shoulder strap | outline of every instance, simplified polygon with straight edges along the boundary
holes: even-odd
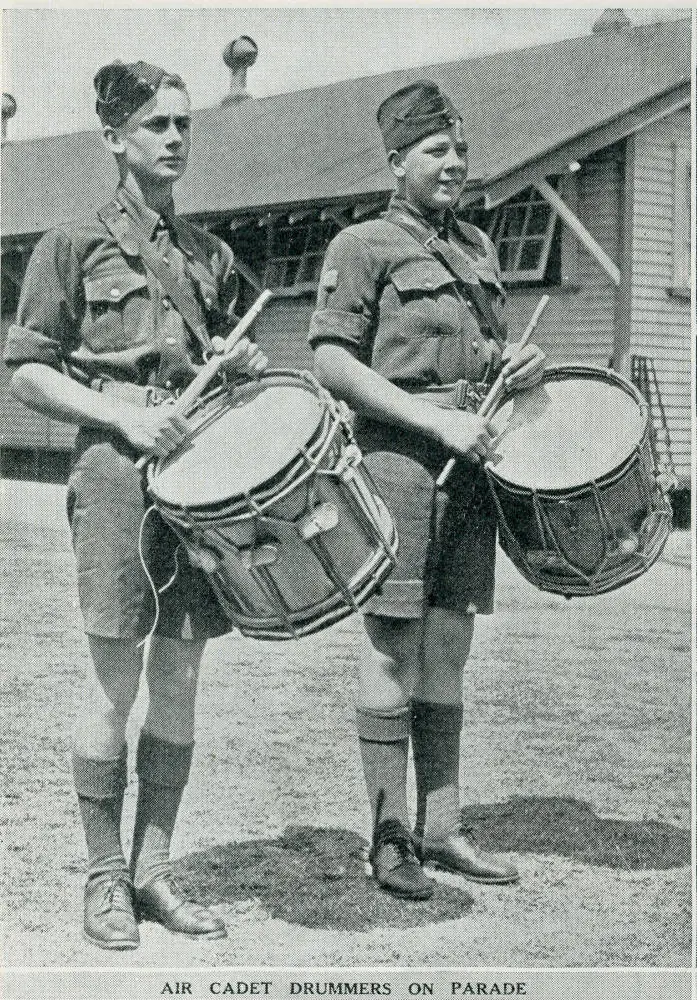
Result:
[[[479,316],[483,329],[498,345],[501,350],[505,345],[505,329],[494,312],[476,273],[463,258],[455,254],[449,244],[415,220],[400,213],[387,211],[384,218],[407,232],[429,253],[434,257],[462,284],[466,286],[467,292]]]
[[[154,275],[190,330],[199,342],[205,352],[210,352],[212,347],[207,328],[201,319],[201,310],[195,298],[182,284],[144,234],[120,208],[116,202],[111,202],[97,213],[99,218],[126,254],[133,255],[134,250],[140,256],[148,270]]]

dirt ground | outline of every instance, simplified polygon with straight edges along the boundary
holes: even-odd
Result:
[[[474,887],[453,876],[439,875],[437,893],[429,904],[396,903],[376,892],[365,876],[365,838],[370,827],[352,721],[360,620],[355,616],[319,635],[293,643],[265,643],[233,636],[209,644],[201,682],[195,761],[173,845],[182,878],[196,898],[208,901],[228,921],[228,940],[198,943],[175,939],[153,924],[142,925],[142,947],[134,953],[100,953],[81,939],[84,851],[69,765],[69,736],[87,656],[76,600],[61,487],[3,481],[0,631],[3,656],[1,729],[4,962],[6,966],[222,967],[237,966],[480,966],[507,967],[621,966],[676,967],[690,965],[690,581],[688,532],[673,532],[661,561],[644,577],[607,596],[569,601],[536,591],[499,555],[497,614],[479,621],[465,682],[465,722],[461,773],[465,819],[489,848],[511,853],[523,876],[516,888]],[[126,799],[125,830],[131,829],[136,788],[133,774]],[[146,706],[143,691],[129,729],[132,747]]]

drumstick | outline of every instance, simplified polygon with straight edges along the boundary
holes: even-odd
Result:
[[[477,411],[477,415],[486,419],[491,415],[497,406],[503,394],[505,387],[503,373],[500,373]],[[531,338],[541,316],[549,301],[549,295],[544,294],[541,298],[519,342],[519,348],[525,347]],[[436,482],[437,488],[442,488],[452,472],[456,459],[452,457],[447,461]]]
[[[193,380],[172,405],[169,412],[173,415],[184,416],[189,408],[194,404],[217,374],[224,363],[227,355],[242,338],[255,320],[268,301],[272,296],[272,292],[266,288],[258,297],[225,340],[222,352],[214,354],[205,364]],[[153,455],[143,455],[136,463],[136,468],[141,469]]]

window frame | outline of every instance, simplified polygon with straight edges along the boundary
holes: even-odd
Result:
[[[544,284],[549,264],[549,260],[558,216],[556,209],[548,203],[534,185],[530,185],[489,212],[478,208],[472,211],[473,206],[468,206],[462,214],[466,221],[470,221],[486,231],[493,243],[500,260],[502,244],[518,244],[514,261],[519,265],[526,245],[534,242],[543,244],[536,268],[502,267],[502,278],[507,285],[530,284]],[[521,208],[525,210],[520,235],[510,238],[505,236],[506,215]],[[528,231],[534,208],[543,204],[549,212],[546,228],[543,233],[529,233]],[[555,179],[550,182],[556,187]],[[471,218],[476,214],[477,218]]]

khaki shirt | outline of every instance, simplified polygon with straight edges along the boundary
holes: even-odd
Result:
[[[385,217],[345,228],[331,242],[324,261],[316,309],[312,317],[309,338],[311,345],[334,341],[350,347],[359,359],[389,380],[410,391],[464,379],[474,382],[491,380],[501,367],[501,352],[494,339],[483,332],[464,285],[411,235],[388,220],[390,210],[408,214],[423,225],[429,225],[409,203],[394,195]],[[467,240],[452,217],[445,236],[452,248],[464,255],[498,315],[506,299],[495,250],[486,234],[479,232],[479,247]]]
[[[6,363],[13,366],[26,362],[41,362],[88,383],[98,377],[175,389],[188,383],[203,360],[202,348],[139,255],[135,235],[129,240],[129,228],[120,245],[95,215],[83,221],[59,227],[44,234],[32,254],[24,280],[15,323],[10,327],[4,353]],[[145,235],[194,297],[210,335],[227,332],[234,323],[234,309],[238,288],[231,249],[217,238],[174,216],[173,208],[160,216],[122,187],[118,188],[114,199],[131,226]]]

